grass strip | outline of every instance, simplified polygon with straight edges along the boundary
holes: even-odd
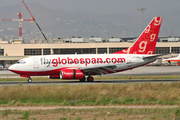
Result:
[[[65,85],[67,84],[59,85],[34,86],[24,86],[21,84],[18,86],[4,86],[0,87],[0,106],[35,106],[46,105],[44,106],[53,105],[66,105],[64,106],[71,105],[98,105],[180,105],[180,82],[174,82],[172,83],[160,83],[126,84],[105,84],[105,83],[93,85]]]

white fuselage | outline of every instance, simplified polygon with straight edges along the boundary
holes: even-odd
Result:
[[[23,75],[35,76],[42,75],[55,75],[59,74],[60,70],[65,69],[76,69],[89,67],[93,68],[94,66],[95,70],[98,66],[114,65],[117,67],[113,69],[117,72],[122,71],[134,68],[139,66],[144,65],[153,61],[157,59],[155,58],[143,59],[143,57],[151,56],[153,55],[147,55],[127,54],[81,54],[79,55],[54,55],[38,56],[30,57],[23,59],[22,59],[17,63],[9,67],[9,71],[10,70],[18,74]]]

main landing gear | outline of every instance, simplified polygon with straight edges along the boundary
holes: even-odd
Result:
[[[27,83],[31,83],[32,81],[32,79],[30,77],[27,81],[29,82]]]
[[[88,76],[87,78],[87,82],[93,82],[94,80],[94,78],[92,76]],[[80,82],[85,82],[86,81],[86,77],[83,78],[85,79],[80,79]]]
[[[87,78],[87,82],[93,82],[94,80],[95,79],[91,76],[88,76]]]
[[[82,78],[84,79],[80,79],[80,82],[85,82],[86,81],[86,77]]]

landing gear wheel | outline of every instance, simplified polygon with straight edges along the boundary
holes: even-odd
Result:
[[[94,80],[94,78],[92,77],[87,77],[87,81],[89,82],[93,82]]]
[[[85,82],[86,78],[85,76],[84,79],[80,79],[80,82]]]
[[[32,81],[32,79],[30,77],[27,81],[29,82],[27,83],[31,83]]]

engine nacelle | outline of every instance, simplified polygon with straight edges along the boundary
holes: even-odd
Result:
[[[84,79],[85,74],[84,76],[84,74],[85,73],[80,70],[76,69],[64,69],[60,71],[60,79]]]

